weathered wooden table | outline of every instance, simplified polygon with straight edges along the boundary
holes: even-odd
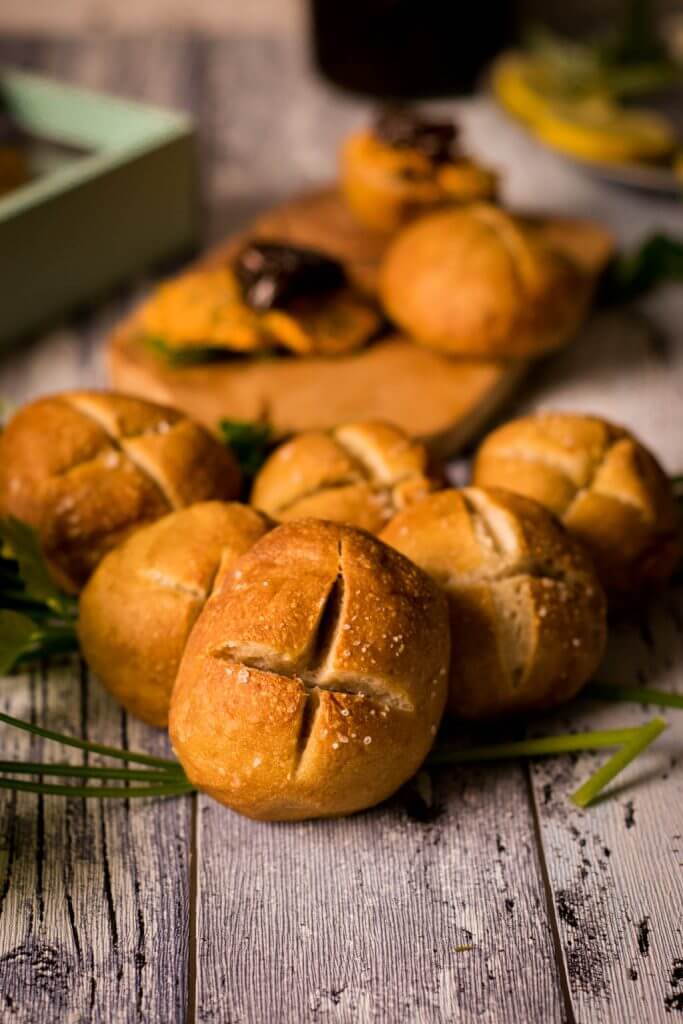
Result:
[[[429,823],[412,820],[404,798],[349,820],[280,825],[249,823],[203,797],[124,803],[14,795],[0,797],[0,1020],[29,1024],[148,1022],[405,1022],[670,1022],[683,1008],[683,713],[670,712],[671,727],[599,805],[581,813],[566,797],[599,761],[593,755],[443,771],[434,777],[437,814]],[[267,201],[333,174],[335,142],[365,114],[362,105],[336,96],[312,79],[295,39],[257,36],[216,40],[189,36],[110,38],[0,41],[0,58],[82,83],[193,110],[201,124],[209,234],[226,232]],[[648,304],[647,319],[634,311],[597,317],[573,347],[535,370],[518,406],[594,410],[628,423],[659,452],[670,470],[683,469],[683,297],[680,289],[661,293]],[[683,230],[681,207],[602,187],[529,143],[483,100],[461,109],[471,143],[505,169],[508,197],[517,203],[603,217],[626,243],[657,227]],[[123,714],[76,660],[63,668],[2,682],[1,709],[85,737],[151,751],[166,751],[166,738]],[[135,297],[128,291],[1,364],[0,394],[13,402],[65,386],[105,384],[101,344],[108,328]],[[683,595],[679,590],[614,630],[602,678],[683,689]],[[560,716],[534,725],[535,730],[639,723],[650,709],[580,702]],[[64,758],[54,747],[1,730],[3,757]]]

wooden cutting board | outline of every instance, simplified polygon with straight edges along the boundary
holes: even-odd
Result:
[[[526,364],[476,359],[459,359],[428,350],[397,334],[358,352],[334,359],[317,357],[230,361],[178,368],[169,367],[142,344],[135,313],[114,331],[109,342],[108,365],[111,382],[118,389],[175,406],[214,429],[221,418],[268,421],[277,437],[308,429],[326,429],[351,420],[378,418],[396,423],[413,436],[423,438],[437,455],[451,455],[472,439],[513,392],[526,371]],[[350,277],[364,290],[374,292],[377,269],[387,240],[362,228],[352,219],[338,193],[329,189],[306,195],[281,205],[255,222],[250,229],[208,253],[201,262],[205,265],[228,260],[246,236],[278,238],[323,249],[343,261]],[[582,221],[554,220],[548,225],[556,243],[563,244],[592,271],[601,268],[612,245],[603,229]]]

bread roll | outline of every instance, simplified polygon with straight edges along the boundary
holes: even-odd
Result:
[[[520,359],[534,358],[562,345],[571,336],[586,313],[594,278],[558,245],[556,224],[546,238],[542,222],[523,221],[491,205],[481,203],[428,215],[405,229],[389,244],[380,272],[380,295],[390,317],[418,342],[449,354]]]
[[[140,526],[178,508],[209,499],[229,499],[239,495],[240,471],[231,453],[200,426],[173,409],[112,392],[72,391],[34,401],[15,413],[0,437],[0,514],[15,516],[37,529],[47,559],[59,583],[71,590],[79,589],[105,553]]]
[[[602,581],[610,596],[620,601],[636,595],[641,589],[664,583],[670,577],[681,555],[679,514],[669,480],[651,452],[622,427],[597,417],[565,413],[553,413],[531,416],[509,422],[488,436],[478,451],[474,467],[474,484],[504,487],[536,499],[557,515],[568,529],[586,545],[592,555]]]
[[[458,717],[475,719],[548,707],[572,698],[591,677],[601,658],[605,640],[605,601],[598,579],[584,550],[539,503],[504,490],[470,488],[442,491],[397,515],[380,536],[410,558],[444,588],[449,599],[452,641],[448,711]]]
[[[269,528],[267,520],[253,509],[237,503],[203,502],[170,514],[140,529],[103,558],[80,596],[78,633],[83,656],[100,681],[129,712],[156,726],[166,725],[172,687],[186,639],[211,590],[240,555],[247,551]]]
[[[418,216],[444,205],[494,198],[497,190],[497,174],[464,156],[438,164],[416,148],[391,146],[368,130],[352,134],[345,143],[341,153],[341,185],[347,203],[361,224],[374,231],[391,234]]]
[[[282,445],[270,456],[255,479],[251,497],[252,504],[282,521],[312,516],[349,524],[375,532],[379,531],[396,511],[426,496],[437,484],[428,476],[428,457],[425,447],[420,442],[410,440],[401,429],[380,421],[346,424],[328,433],[315,431],[300,434]]]
[[[433,741],[445,703],[449,646],[447,610],[444,596],[418,568],[365,532],[324,521],[303,520],[276,527],[243,556],[215,589],[189,636],[172,696],[169,735],[189,780],[219,801],[249,817],[272,820],[291,820],[348,814],[384,800],[417,770]]]

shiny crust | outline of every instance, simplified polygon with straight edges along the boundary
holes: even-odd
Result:
[[[301,434],[280,446],[268,459],[255,479],[251,497],[252,504],[280,521],[312,517],[323,518],[378,532],[398,510],[426,496],[437,484],[429,475],[427,451],[421,443],[409,439],[401,429],[377,421],[347,424],[328,433],[312,432]]]
[[[282,525],[257,542],[215,589],[190,634],[171,701],[170,736],[189,779],[219,801],[252,818],[288,820],[347,814],[384,800],[416,771],[431,746],[445,703],[449,646],[446,602],[442,593],[411,563],[363,531],[312,519]]]
[[[619,600],[636,596],[641,589],[668,581],[681,555],[679,514],[669,481],[653,454],[624,428],[597,417],[573,414],[549,413],[511,421],[489,435],[479,449],[474,466],[474,483],[483,486],[501,486],[536,499],[558,516],[569,530],[588,547],[609,595]]]
[[[80,588],[104,554],[136,528],[174,510],[204,499],[230,499],[240,492],[240,472],[228,449],[212,438],[205,429],[173,409],[112,392],[74,391],[40,399],[26,406],[12,417],[0,438],[0,514],[15,516],[37,529],[47,557],[59,581],[70,589]]]
[[[425,217],[400,233],[388,247],[380,272],[380,295],[391,318],[418,342],[447,353],[516,359],[533,358],[562,345],[572,336],[586,312],[595,278],[558,244],[558,228],[555,222],[546,236],[542,224],[516,218],[493,206],[479,202],[465,208],[440,212]]]
[[[452,649],[448,710],[459,717],[475,719],[548,707],[571,699],[589,679],[600,661],[605,641],[605,601],[597,576],[583,548],[538,503],[503,490],[470,488],[442,491],[396,516],[380,536],[410,558],[443,587],[449,599]]]
[[[81,594],[79,610],[79,639],[82,653],[92,671],[125,709],[153,725],[166,726],[172,687],[187,637],[210,592],[241,555],[270,528],[266,518],[249,507],[234,503],[206,502],[172,513],[140,529],[107,555],[94,572]]]

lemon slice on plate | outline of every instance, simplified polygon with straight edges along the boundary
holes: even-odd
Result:
[[[499,58],[493,66],[491,80],[493,91],[501,104],[508,112],[532,125],[547,115],[548,109],[555,90],[550,76],[542,65],[516,53],[510,53]]]
[[[544,142],[578,158],[607,162],[652,161],[670,156],[677,142],[674,130],[665,118],[652,111],[621,108],[602,95],[575,101],[558,101],[547,103],[544,112],[535,119],[533,127],[538,137]]]

